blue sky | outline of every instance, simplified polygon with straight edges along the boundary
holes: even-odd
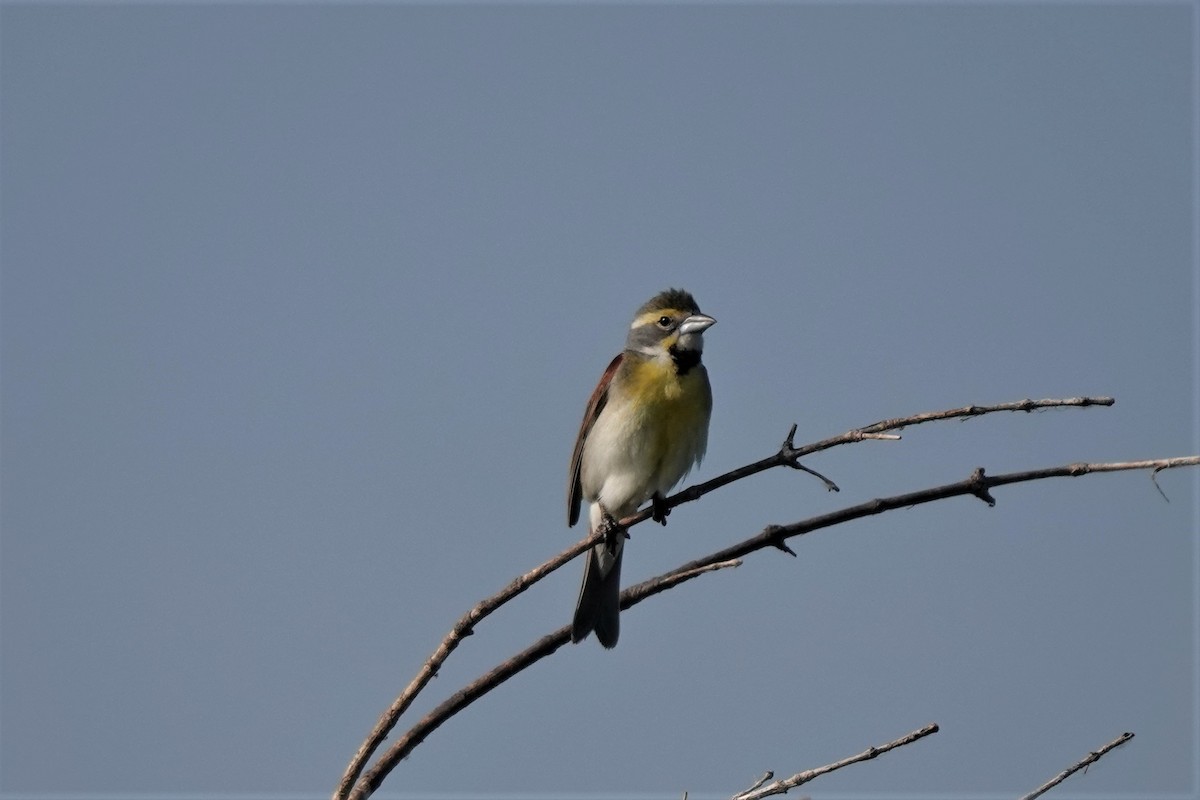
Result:
[[[766,473],[676,510],[666,528],[635,528],[625,560],[626,581],[641,580],[762,530],[869,499],[995,471],[1197,454],[1196,5],[1188,4],[53,5],[4,3],[0,15],[0,784],[4,797],[158,794],[327,796],[362,737],[462,611],[583,535],[565,527],[565,470],[584,403],[641,301],[667,286],[686,286],[718,321],[705,340],[716,405],[701,480],[771,453],[794,421],[802,443],[895,415],[1034,397],[1113,395],[1115,407],[987,417],[906,430],[902,441],[849,445],[808,461],[843,487],[835,496],[801,473]],[[1055,797],[1197,797],[1197,470],[1160,474],[1166,503],[1143,473],[1104,475],[997,489],[995,509],[966,498],[891,513],[794,541],[798,559],[767,551],[631,609],[614,652],[587,641],[533,667],[433,734],[385,784],[391,795],[727,797],[769,768],[781,776],[846,756],[937,721],[937,736],[804,787],[815,797],[1016,797],[1127,729],[1138,738],[1056,791]],[[493,617],[450,659],[415,714],[570,617],[580,572],[573,563]]]

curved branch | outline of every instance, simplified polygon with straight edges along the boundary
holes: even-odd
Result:
[[[370,757],[379,747],[417,696],[437,673],[442,664],[466,637],[473,634],[475,626],[493,612],[569,561],[603,540],[605,535],[601,532],[580,541],[511,582],[499,592],[479,602],[461,617],[422,666],[417,674],[381,716],[348,765],[333,795],[334,800],[348,796]]]
[[[910,507],[956,496],[972,495],[994,504],[988,490],[993,487],[1054,477],[1076,477],[1092,473],[1149,469],[1157,471],[1200,464],[1200,456],[1130,462],[1083,463],[989,476],[980,467],[966,480],[909,493],[876,499],[837,511],[782,526],[772,525],[753,537],[626,589],[621,595],[622,610],[707,572],[739,564],[741,557],[761,549],[780,546],[788,538],[893,509]],[[569,626],[564,626],[540,638],[520,653],[498,665],[453,695],[430,712],[398,739],[370,769],[364,772],[349,795],[350,800],[364,800],[376,790],[391,771],[422,741],[451,717],[516,674],[557,650],[569,640]]]
[[[396,741],[373,767],[365,772],[349,796],[349,800],[364,800],[377,790],[392,769],[431,733],[464,708],[534,663],[551,654],[570,641],[570,625],[565,625],[541,638],[521,652],[501,663],[454,694],[430,712]],[[704,565],[690,570],[677,570],[676,574],[655,589],[655,594],[704,573],[741,565],[738,559]]]
[[[380,717],[347,766],[333,794],[333,800],[345,800],[368,762],[418,695],[435,675],[443,663],[480,621],[543,578],[600,541],[604,535],[598,534],[578,542],[512,582],[499,592],[479,602],[456,622],[413,679]],[[812,472],[798,463],[799,457],[836,446],[871,439],[894,439],[899,437],[884,432],[930,421],[970,417],[1000,411],[1027,411],[1055,407],[1111,406],[1115,401],[1107,397],[1078,397],[1065,399],[1027,400],[984,406],[970,406],[885,420],[815,443],[796,448],[792,442],[797,426],[793,424],[780,450],[770,457],[685,489],[664,502],[667,509],[696,499],[724,485],[776,466],[788,466]],[[620,520],[626,529],[648,518],[651,512],[647,511]],[[838,488],[819,475],[831,490]]]

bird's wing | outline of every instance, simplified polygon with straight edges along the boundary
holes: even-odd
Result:
[[[583,451],[587,436],[606,403],[611,382],[624,357],[623,353],[617,355],[608,366],[589,399],[575,444],[569,468],[568,498],[568,518],[569,526],[573,526],[579,519],[582,498],[581,489],[581,467]]]

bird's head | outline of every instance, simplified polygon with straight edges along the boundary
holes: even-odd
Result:
[[[682,372],[699,362],[703,346],[703,332],[717,321],[713,318],[701,313],[692,295],[682,289],[669,289],[656,295],[640,307],[635,315],[628,335],[625,349],[653,358],[672,359]]]

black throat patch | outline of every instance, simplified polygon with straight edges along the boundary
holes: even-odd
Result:
[[[673,361],[677,375],[685,375],[694,367],[700,364],[701,360],[701,352],[697,350],[680,350],[674,344],[667,350]]]

